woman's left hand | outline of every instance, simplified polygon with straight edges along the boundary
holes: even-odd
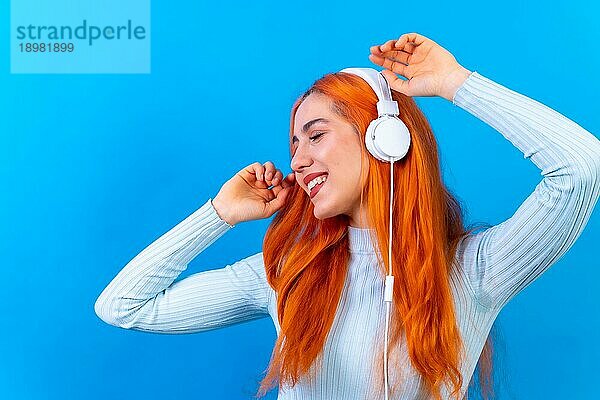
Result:
[[[400,36],[398,40],[390,40],[380,46],[371,46],[369,58],[372,62],[385,68],[382,72],[392,89],[408,96],[439,96],[452,101],[456,91],[467,78],[471,72],[460,65],[452,54],[431,39],[416,33],[407,33]],[[396,73],[409,79],[404,80],[397,77]]]

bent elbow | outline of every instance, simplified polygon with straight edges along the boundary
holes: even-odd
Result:
[[[96,315],[104,322],[113,326],[128,329],[134,328],[137,326],[138,320],[141,316],[143,305],[147,303],[146,301],[140,302],[140,301],[124,298],[120,298],[105,296],[101,295],[96,301],[94,307]]]
[[[94,305],[94,310],[97,316],[104,322],[113,326],[129,329],[132,325],[125,322],[124,314],[123,310],[124,306],[122,299],[101,295],[96,301]]]
[[[599,154],[591,159],[586,160],[585,164],[579,169],[578,178],[579,176],[577,187],[582,190],[582,193],[585,193],[585,196],[596,200],[600,194],[600,152]]]
[[[116,314],[112,308],[111,304],[114,304],[114,301],[112,301],[108,298],[101,294],[96,301],[94,305],[94,310],[96,314],[101,320],[109,325],[118,326],[117,318],[115,318]]]
[[[590,151],[591,157],[585,158],[585,164],[583,170],[583,174],[584,180],[588,183],[595,185],[600,185],[600,140],[596,139],[593,142],[588,148]]]

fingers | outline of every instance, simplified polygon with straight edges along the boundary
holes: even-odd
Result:
[[[404,65],[408,63],[408,60],[402,61],[398,61],[398,60],[386,57],[382,57],[377,55],[373,54],[369,55],[369,59],[376,64],[382,66],[387,69],[404,76],[409,77],[411,67],[408,65]]]
[[[254,162],[247,167],[246,166],[245,171],[254,176],[256,181],[262,181],[269,180],[272,178],[274,171],[274,166],[272,162],[269,161],[264,164],[258,162]]]
[[[371,46],[371,55],[380,59],[388,59],[392,61],[400,62],[405,64],[409,64],[409,61],[412,54],[406,52],[401,50],[392,50],[384,52],[381,51],[379,46]]]
[[[401,35],[397,41],[395,41],[394,47],[398,49],[408,48],[414,50],[414,48],[420,45],[429,39],[422,35],[415,33],[406,33]]]
[[[263,179],[265,182],[269,182],[273,177],[274,173],[276,172],[275,169],[274,165],[271,161],[267,161],[267,162],[263,164],[264,170]]]
[[[390,40],[381,45],[371,46],[369,58],[372,62],[398,74],[410,78],[414,68],[410,66],[412,60],[413,52],[416,46],[406,41],[411,39],[410,34],[401,35],[402,43],[400,40]],[[399,47],[395,47],[399,43],[403,44]]]
[[[427,41],[433,42],[432,40],[422,35],[415,33],[405,33],[396,40],[389,40],[381,45],[370,46],[370,51],[375,55],[381,57],[391,57],[403,62],[414,52],[416,48]]]
[[[269,179],[271,179],[270,183],[275,186],[276,185],[277,185],[281,182],[283,178],[283,174],[280,170],[276,170],[276,172],[272,174],[267,174],[269,175]]]
[[[403,40],[402,45],[398,45],[399,41],[395,40],[390,40],[381,45],[375,45],[370,47],[370,51],[374,54],[379,55],[383,55],[392,54],[396,57],[399,55],[407,56],[413,53],[417,46],[416,44]]]
[[[408,90],[409,80],[404,80],[399,78],[391,71],[386,69],[386,70],[381,71],[389,85],[392,89],[398,92],[408,95],[409,91]],[[407,75],[401,74],[405,76]]]
[[[253,178],[254,176],[256,182],[263,182],[267,186],[265,187],[282,185],[283,188],[294,185],[295,175],[293,172],[289,174],[284,178],[282,171],[276,168],[271,161],[268,161],[263,164],[256,162],[245,168],[245,171],[249,173]]]
[[[261,171],[261,164],[257,162],[256,162],[247,166],[240,171],[242,177],[247,183],[251,184],[259,181],[259,175]]]
[[[275,168],[274,164],[270,161],[268,161],[263,165],[265,170],[264,175],[264,181],[267,185],[271,185],[275,186],[280,182],[283,177],[283,173],[279,170]]]
[[[282,187],[285,188],[291,187],[295,185],[295,174],[294,172],[290,172],[283,181],[282,183]]]
[[[380,51],[384,53],[389,51],[392,50],[395,43],[395,40],[389,40],[383,44],[379,46]]]
[[[290,188],[283,189],[279,189],[275,194],[275,198],[267,203],[268,211],[268,216],[271,216],[274,212],[278,211],[281,207],[283,207],[287,200],[289,193],[292,189]]]
[[[404,76],[409,77],[407,67],[416,61],[412,57],[416,48],[427,41],[434,42],[422,35],[415,33],[405,33],[396,40],[388,40],[383,45],[370,46],[371,55],[369,55],[369,59],[376,64]]]
[[[269,208],[268,214],[271,215],[282,207],[286,202],[290,192],[295,183],[295,173],[293,172],[286,176],[281,185],[275,186],[271,189],[275,197],[268,202],[267,205]]]

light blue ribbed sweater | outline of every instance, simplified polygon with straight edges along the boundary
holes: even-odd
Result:
[[[600,195],[600,141],[579,125],[543,104],[498,84],[474,71],[454,94],[453,103],[496,129],[539,168],[543,178],[511,217],[497,225],[469,236],[460,243],[456,256],[456,266],[450,276],[458,323],[466,350],[466,360],[461,367],[465,393],[493,322],[504,305],[562,257],[581,234]],[[222,268],[200,272],[176,281],[189,262],[233,227],[221,220],[209,199],[202,206],[147,247],[127,264],[105,288],[95,303],[95,312],[106,323],[127,329],[170,334],[195,333],[270,316],[279,335],[275,293],[266,282],[262,251]],[[337,313],[318,366],[313,365],[315,380],[303,379],[293,388],[279,391],[279,400],[322,400],[383,399],[382,382],[374,382],[371,371],[374,356],[382,362],[385,307],[383,299],[384,277],[377,265],[376,253],[371,243],[368,229],[348,227],[351,257],[347,279]],[[391,399],[430,399],[423,389],[421,378],[411,366],[404,343],[393,365],[390,354],[390,384],[399,386]],[[444,389],[442,393],[447,399],[449,391]]]

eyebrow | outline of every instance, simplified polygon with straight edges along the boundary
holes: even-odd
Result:
[[[302,129],[302,132],[305,133],[310,129],[312,125],[322,122],[323,123],[328,123],[331,121],[327,119],[320,117],[307,122],[308,123],[305,123]],[[292,142],[295,139],[299,139],[294,135],[292,138]]]

